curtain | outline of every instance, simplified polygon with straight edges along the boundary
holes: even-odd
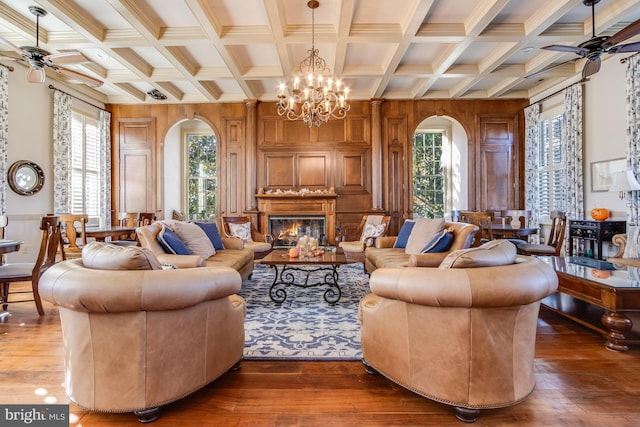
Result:
[[[7,182],[8,156],[8,140],[9,120],[8,109],[9,95],[8,76],[9,70],[2,67],[0,67],[0,215],[6,214]]]
[[[640,69],[640,55],[636,55],[628,59],[626,73],[626,93],[627,115],[627,167],[632,170],[637,178],[640,172]],[[628,222],[633,216],[638,224],[638,202],[640,199],[639,191],[631,192],[632,202],[628,204],[627,211],[627,218]]]
[[[71,96],[60,91],[54,90],[53,113],[53,168],[54,202],[54,213],[67,213],[71,212],[71,202],[70,198],[71,190],[71,159],[72,125],[72,106]]]
[[[100,217],[105,219],[105,224],[107,227],[111,226],[111,137],[110,133],[111,115],[109,112],[101,110],[99,120],[100,144],[100,169],[101,173],[100,180]]]
[[[563,159],[566,163],[564,184],[565,204],[565,212],[568,219],[584,219],[583,171],[582,167],[583,159],[583,120],[582,97],[582,84],[576,84],[564,90],[564,116],[563,139],[565,141]],[[580,253],[581,242],[569,242],[567,229],[565,233],[565,249],[568,249],[568,244],[574,244],[574,253]]]
[[[529,227],[539,227],[538,179],[539,157],[539,133],[540,105],[536,103],[524,109],[525,121],[525,209],[530,210],[532,215],[531,215]],[[530,243],[538,244],[540,240],[539,234],[535,234],[530,237]]]

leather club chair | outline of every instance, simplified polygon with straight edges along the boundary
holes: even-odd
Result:
[[[226,267],[210,267],[164,270],[150,250],[133,246],[118,246],[108,243],[94,242],[85,246],[81,259],[65,261],[50,267],[40,280],[39,288],[42,298],[58,306],[61,320],[65,354],[65,389],[70,400],[86,409],[101,412],[134,412],[141,422],[151,422],[159,416],[159,407],[182,398],[201,388],[238,365],[243,355],[245,302],[236,292],[241,288],[241,278],[236,270]]]
[[[383,268],[375,270],[370,277],[371,293],[361,301],[360,313],[363,360],[368,372],[378,372],[400,385],[427,398],[455,407],[456,417],[465,422],[474,422],[481,409],[505,407],[519,403],[533,391],[535,385],[534,366],[535,343],[540,300],[557,290],[557,277],[552,268],[534,257],[516,256],[516,247],[506,240],[495,240],[480,247],[455,251],[447,256],[439,268]]]

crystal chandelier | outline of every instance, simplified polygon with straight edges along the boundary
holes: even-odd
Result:
[[[307,57],[300,62],[293,84],[292,90],[283,83],[280,84],[278,107],[278,114],[290,120],[302,120],[310,127],[314,124],[317,128],[332,117],[343,120],[350,108],[347,99],[349,89],[343,86],[340,80],[334,80],[330,75],[332,70],[327,67],[324,59],[320,57],[318,51],[315,47],[315,20],[314,13],[319,4],[317,0],[311,0],[306,4],[312,11],[312,45]]]

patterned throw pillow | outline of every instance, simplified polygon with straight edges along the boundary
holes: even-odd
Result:
[[[164,225],[163,225],[161,230],[158,234],[157,240],[162,247],[166,253],[182,255],[190,255],[191,253],[188,248],[172,230]]]
[[[248,223],[242,223],[238,224],[234,223],[228,223],[230,234],[231,236],[240,238],[245,242],[252,242],[251,231],[251,224],[247,222]]]
[[[186,221],[186,216],[184,213],[174,210],[172,212],[172,218],[173,220],[182,221]]]
[[[386,224],[380,224],[376,225],[372,224],[366,224],[361,238],[361,242],[366,242],[370,238],[375,238],[380,237],[384,233],[386,228]]]
[[[627,231],[627,237],[623,258],[640,258],[640,226],[628,226]]]

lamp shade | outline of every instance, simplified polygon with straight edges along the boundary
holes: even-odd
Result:
[[[613,185],[611,186],[610,191],[614,192],[624,192],[640,190],[640,183],[636,179],[632,170],[615,173]]]

